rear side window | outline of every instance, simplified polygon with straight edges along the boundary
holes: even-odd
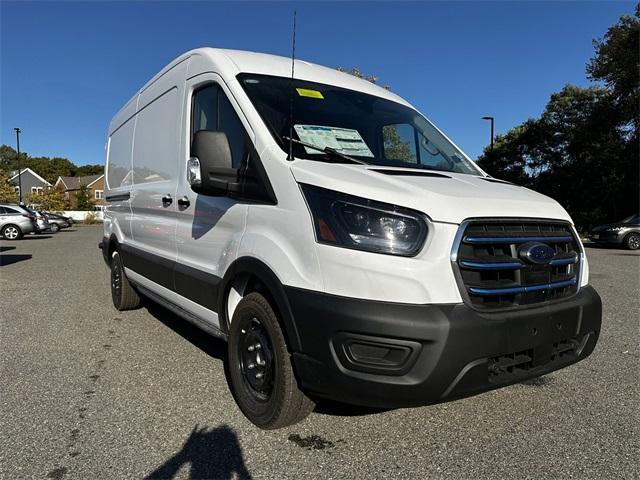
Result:
[[[0,213],[13,214],[19,214],[22,212],[18,212],[20,211],[8,207],[4,207],[5,212],[0,212]]]
[[[0,207],[0,215],[3,214],[7,213],[6,212],[5,208],[1,206]]]
[[[224,92],[216,84],[211,84],[196,91],[193,96],[192,115],[192,134],[200,130],[219,131],[224,131],[227,135],[232,155],[232,164],[233,168],[239,168],[246,159],[249,153],[249,140],[245,128]]]
[[[132,184],[132,167],[131,150],[135,120],[134,116],[113,132],[109,139],[108,144],[107,181],[109,188],[118,188],[118,187]],[[64,192],[66,197],[68,192]]]

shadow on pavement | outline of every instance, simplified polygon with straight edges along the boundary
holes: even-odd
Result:
[[[149,299],[143,298],[144,305],[151,315],[205,353],[212,357],[223,361],[226,381],[231,390],[227,360],[227,345],[224,341],[210,335],[156,303]],[[391,410],[351,405],[324,399],[318,399],[314,412],[318,414],[332,416],[345,416],[350,417],[372,415]]]
[[[23,240],[39,240],[52,238],[51,235],[28,235],[23,237]]]
[[[389,411],[394,409],[386,409],[351,405],[329,400],[322,399],[317,404],[314,410],[315,413],[323,415],[334,416],[342,416],[351,417],[373,415]]]
[[[28,260],[32,258],[32,254],[2,254],[0,257],[0,266],[5,266],[20,262],[21,261]]]
[[[184,465],[190,464],[189,479],[229,479],[233,478],[246,479],[252,478],[245,465],[241,447],[234,431],[228,426],[224,425],[210,430],[206,427],[200,428],[196,425],[180,450],[171,457],[163,464],[147,476],[144,479],[172,479]]]
[[[16,247],[14,246],[0,246],[0,253],[7,251],[8,251],[16,249]]]
[[[143,298],[143,305],[151,315],[205,353],[214,358],[221,360],[226,361],[226,343],[218,338],[212,336],[158,304],[147,298]]]

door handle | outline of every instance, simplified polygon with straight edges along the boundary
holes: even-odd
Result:
[[[184,196],[178,199],[178,203],[179,207],[185,209],[189,207],[190,205],[190,201],[187,196]]]
[[[170,194],[168,194],[164,196],[163,195],[162,200],[163,206],[166,207],[170,206],[173,200]]]

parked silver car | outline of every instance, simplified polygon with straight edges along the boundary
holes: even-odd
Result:
[[[42,212],[45,216],[49,223],[49,227],[50,231],[54,233],[58,232],[61,228],[68,228],[71,224],[68,218],[60,215],[48,212]]]
[[[19,240],[26,234],[37,231],[36,219],[35,215],[22,206],[11,204],[0,204],[0,236],[7,240]]]
[[[47,218],[44,214],[29,207],[25,206],[24,208],[36,218],[36,225],[37,223],[36,233],[42,233],[50,231],[50,227],[49,222]]]

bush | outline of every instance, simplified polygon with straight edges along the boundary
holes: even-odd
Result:
[[[97,221],[97,217],[96,213],[92,212],[87,212],[83,221],[84,225],[91,225],[96,223]]]

